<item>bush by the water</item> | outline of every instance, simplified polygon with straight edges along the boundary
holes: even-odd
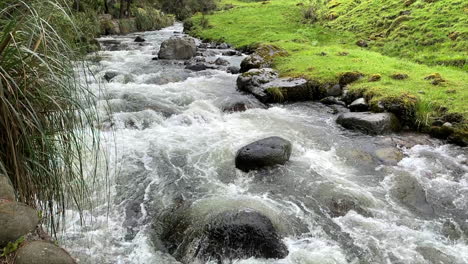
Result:
[[[7,175],[14,187],[18,200],[41,208],[44,216],[49,217],[50,223],[57,223],[60,218],[58,213],[63,212],[70,203],[81,209],[87,202],[89,188],[86,173],[94,170],[96,164],[88,160],[85,165],[85,156],[97,163],[99,140],[92,127],[97,117],[93,93],[76,78],[74,70],[81,57],[80,43],[88,33],[83,32],[92,26],[92,20],[75,13],[61,0],[34,0],[26,2],[20,1],[0,1],[0,174]]]

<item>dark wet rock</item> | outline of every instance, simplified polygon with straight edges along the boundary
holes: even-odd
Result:
[[[202,49],[206,49],[211,47],[211,45],[212,44],[203,42],[199,44],[198,47],[198,48]]]
[[[399,80],[403,80],[408,78],[409,77],[408,74],[402,73],[397,73],[393,74],[390,76],[392,79]]]
[[[432,264],[445,264],[449,263],[458,264],[462,264],[462,262],[456,261],[456,259],[455,258],[444,253],[438,249],[428,246],[417,246],[416,251],[422,255],[425,260]]]
[[[224,212],[218,215],[208,224],[204,228],[204,235],[198,252],[197,253],[199,259],[207,260],[211,260],[215,259],[219,261],[223,259],[245,259],[250,257],[272,259],[284,259],[289,253],[287,249],[269,218],[256,211],[250,210],[243,210],[241,211],[232,211]]]
[[[342,74],[341,75],[339,82],[341,86],[345,86],[362,78],[365,75],[359,72],[346,72]]]
[[[447,139],[455,132],[453,127],[449,126],[445,126],[443,125],[441,126],[432,126],[429,131],[429,134],[434,137],[440,139]]]
[[[266,60],[261,57],[261,56],[257,54],[253,54],[248,56],[241,62],[241,67],[240,72],[247,72],[252,69],[255,69],[266,68],[270,66],[270,64],[266,62]]]
[[[145,39],[140,36],[137,36],[134,41],[135,42],[141,43],[147,41]]]
[[[364,40],[358,40],[356,43],[357,46],[362,47],[368,47],[368,43]]]
[[[443,121],[446,122],[452,123],[456,124],[461,123],[464,121],[464,116],[462,114],[458,113],[446,113],[442,118]]]
[[[341,114],[338,118],[336,122],[345,128],[354,130],[358,130],[365,133],[372,135],[378,135],[396,132],[400,130],[400,125],[398,120],[393,114],[389,113],[375,113],[364,112],[360,113],[347,113]]]
[[[342,101],[341,101],[335,97],[331,96],[329,96],[320,100],[321,103],[327,105],[339,105],[346,106],[346,104]]]
[[[265,105],[254,99],[251,100],[247,99],[241,99],[237,100],[231,100],[223,103],[222,107],[221,105],[221,110],[224,112],[232,113],[233,112],[241,112],[245,111],[249,109],[257,108],[261,108],[265,109],[266,107]]]
[[[196,45],[194,39],[185,37],[173,37],[164,41],[161,45],[160,52],[159,50],[158,56],[160,59],[179,60],[185,60],[193,58],[196,54],[196,49],[197,51]]]
[[[126,229],[127,231],[125,235],[125,239],[126,241],[130,241],[134,239],[137,234],[139,230],[139,220],[142,216],[141,206],[142,200],[138,201],[129,201],[127,205],[125,207],[125,219],[123,225]]]
[[[468,146],[468,131],[466,130],[456,130],[455,132],[448,137],[448,142],[452,144],[455,144],[459,146],[464,147]]]
[[[108,82],[109,82],[114,78],[119,75],[119,72],[113,71],[109,71],[104,74],[104,79]]]
[[[279,74],[275,70],[268,68],[261,69],[252,69],[247,72],[240,75],[237,80],[237,86],[239,90],[253,94],[256,98],[263,102],[267,102],[269,97],[265,90],[262,86],[266,83],[270,82],[278,78]]]
[[[160,59],[157,57],[153,57],[152,60],[155,61]]]
[[[324,88],[324,95],[327,96],[341,96],[343,92],[343,91],[342,87],[338,84],[333,84],[335,85],[326,85]]]
[[[383,148],[375,150],[375,155],[379,160],[385,164],[390,165],[394,165],[398,164],[398,162],[402,160],[404,156],[402,152],[398,149],[397,148],[387,147],[388,148]]]
[[[453,221],[449,219],[447,219],[444,223],[441,230],[443,235],[449,239],[453,241],[455,241],[461,238],[462,236],[462,232],[459,226]]]
[[[241,53],[235,50],[230,50],[223,52],[222,55],[225,56],[236,56],[241,55]]]
[[[338,217],[345,216],[349,211],[353,211],[357,212],[357,213],[367,217],[370,216],[370,213],[360,206],[357,201],[356,201],[351,198],[333,198],[329,203],[328,205],[329,213],[331,217]]]
[[[200,71],[207,70],[208,68],[206,64],[204,63],[195,63],[197,64],[188,65],[184,68],[186,69],[194,71]]]
[[[11,184],[10,180],[5,176],[0,174],[0,199],[14,201],[16,197],[15,196],[15,192],[13,187]]]
[[[39,222],[38,214],[36,210],[23,204],[11,201],[0,201],[0,244],[0,248],[4,247],[10,242],[14,242],[21,237],[31,232],[35,229]]]
[[[229,65],[229,62],[226,60],[222,58],[219,58],[215,60],[214,63],[216,65],[225,66]]]
[[[233,74],[239,74],[240,72],[240,68],[236,66],[230,66],[227,68],[227,72]]]
[[[290,142],[282,138],[278,137],[270,137],[252,143],[240,149],[237,153],[235,160],[236,169],[237,168],[245,172],[253,170],[259,169],[270,166],[279,165],[285,164],[289,159],[292,151],[292,146]]]
[[[415,211],[428,216],[434,216],[434,210],[432,206],[428,203],[425,189],[423,187],[416,178],[410,175],[396,175],[394,179],[394,185],[391,191],[394,197],[398,199],[401,203],[408,207],[410,210]]]
[[[334,115],[341,113],[345,113],[350,111],[349,110],[348,107],[347,109],[343,102],[338,101],[339,104],[331,105],[329,105],[330,110],[326,111]],[[342,103],[344,104],[341,104]]]
[[[278,220],[279,215],[262,209],[261,205],[252,200],[248,200],[248,208],[238,203],[238,199],[230,201],[220,197],[192,203],[177,197],[172,207],[163,210],[152,227],[155,232],[153,243],[163,245],[165,249],[179,261],[185,264],[196,263],[204,263],[210,260],[219,263],[225,263],[235,258],[240,259],[246,259],[251,257],[266,258],[283,258],[289,253],[280,238],[287,233],[286,228],[289,224]],[[291,222],[298,221],[294,217],[290,217]]]
[[[354,101],[349,105],[349,110],[350,108],[351,112],[364,112],[369,110],[369,106],[364,98],[360,98]]]
[[[75,264],[76,263],[72,257],[63,249],[49,242],[41,241],[34,241],[28,243],[20,248],[17,253],[16,258],[14,263],[17,264]]]

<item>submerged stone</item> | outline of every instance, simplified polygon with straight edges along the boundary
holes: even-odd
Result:
[[[390,147],[386,148],[382,148],[375,151],[375,154],[377,158],[385,164],[394,165],[398,164],[398,162],[402,160],[404,156],[402,152],[399,149],[395,148]]]
[[[259,169],[270,166],[279,165],[285,164],[289,159],[292,151],[292,146],[290,142],[282,138],[278,137],[270,137],[252,143],[244,147],[239,150],[236,156],[235,161],[236,168],[246,172]]]
[[[145,39],[140,36],[137,36],[134,41],[135,42],[141,43],[147,41]]]
[[[417,179],[409,175],[397,175],[394,179],[394,185],[391,192],[399,201],[412,210],[428,216],[434,216],[434,210],[432,206],[428,203],[425,190],[421,184],[419,183]]]

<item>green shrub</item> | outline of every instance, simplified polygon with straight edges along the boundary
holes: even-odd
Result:
[[[59,215],[69,206],[74,205],[80,211],[89,201],[89,189],[87,173],[94,175],[98,161],[99,137],[93,129],[97,116],[95,108],[95,95],[77,79],[75,69],[82,57],[77,40],[86,35],[77,27],[86,23],[86,19],[78,20],[61,0],[32,0],[27,3],[4,1],[0,3],[0,173],[7,175],[11,181],[18,195],[19,200],[33,206],[41,208],[53,227],[60,221]]]
[[[154,8],[148,7],[146,8],[137,8],[135,12],[136,26],[139,31],[143,31],[158,30],[165,27],[172,25],[174,21],[173,17],[169,16]]]

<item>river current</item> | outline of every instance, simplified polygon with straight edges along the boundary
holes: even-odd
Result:
[[[156,219],[160,213],[182,201],[191,201],[200,214],[238,208],[252,208],[268,216],[284,237],[289,253],[285,259],[277,260],[255,259],[233,260],[239,264],[409,263],[450,263],[459,264],[468,263],[468,150],[419,135],[407,133],[387,136],[373,137],[345,130],[336,124],[333,109],[316,102],[306,102],[249,109],[243,112],[223,112],[224,107],[235,102],[256,102],[255,98],[236,90],[237,76],[220,70],[190,71],[179,61],[153,60],[163,40],[175,35],[181,35],[182,25],[177,24],[164,30],[99,39],[105,49],[97,54],[101,59],[89,66],[95,77],[86,80],[98,95],[101,117],[99,128],[104,146],[108,153],[109,178],[97,180],[92,200],[97,204],[93,211],[85,211],[83,227],[75,210],[67,211],[66,227],[60,241],[80,263],[159,264],[179,263],[154,241],[159,241],[153,231]],[[270,136],[280,136],[292,142],[293,147],[291,159],[286,165],[264,171],[245,173],[235,169],[234,160],[237,150],[251,142]],[[221,50],[212,50],[208,61],[221,57],[238,66],[244,56],[221,56]],[[138,34],[147,40],[142,44],[133,41]],[[115,75],[109,82],[105,81],[105,73]]]

